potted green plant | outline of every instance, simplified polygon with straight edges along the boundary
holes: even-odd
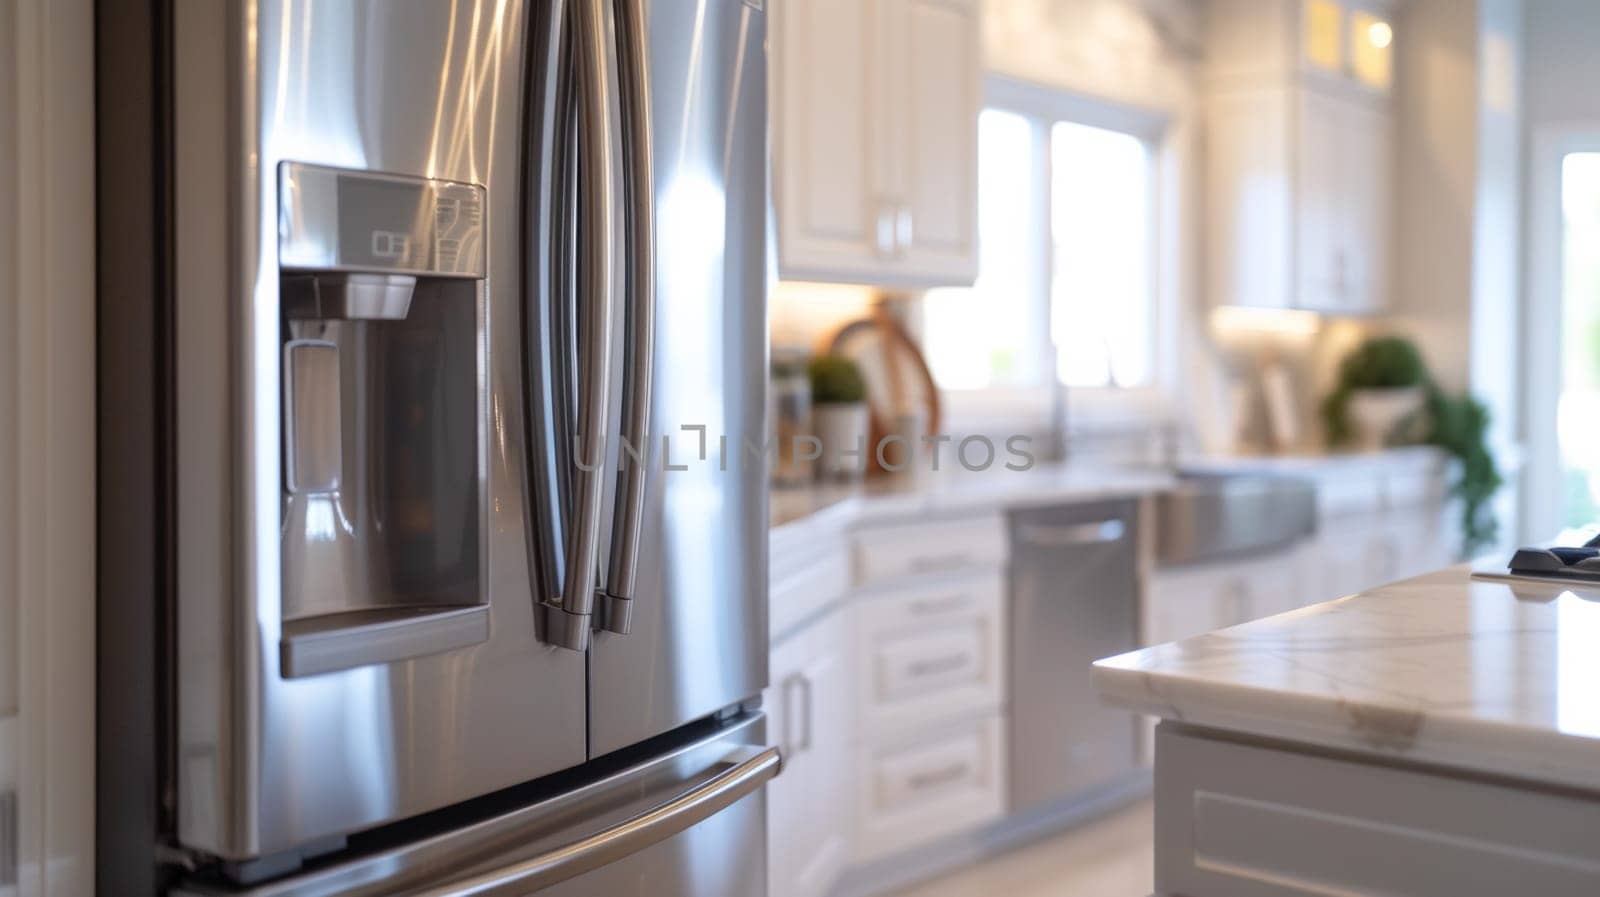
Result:
[[[1352,441],[1363,450],[1376,450],[1388,445],[1408,440],[1407,426],[1417,420],[1427,398],[1427,371],[1420,354],[1413,343],[1402,337],[1387,336],[1370,339],[1362,344],[1341,362],[1337,387],[1330,401],[1338,404],[1335,420],[1329,428],[1330,442]]]
[[[832,478],[853,478],[865,472],[869,448],[870,415],[865,400],[865,384],[858,366],[848,357],[824,355],[811,359],[808,366],[812,395],[812,419],[821,448],[820,470],[824,476]]]
[[[1342,362],[1334,391],[1323,402],[1322,413],[1329,445],[1337,446],[1359,439],[1364,445],[1406,443],[1434,445],[1453,456],[1457,474],[1450,493],[1461,502],[1461,556],[1470,557],[1493,543],[1499,526],[1490,502],[1503,483],[1488,443],[1489,412],[1486,406],[1468,394],[1449,395],[1432,379],[1414,345],[1400,337],[1381,337],[1364,343]]]

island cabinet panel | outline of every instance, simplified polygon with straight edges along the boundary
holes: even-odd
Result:
[[[1537,894],[1546,897],[1600,894],[1600,795],[1385,761],[1404,757],[1404,744],[1426,720],[1396,714],[1390,725],[1373,729],[1392,730],[1370,759],[1356,754],[1331,754],[1232,737],[1167,722],[1157,729],[1155,883],[1158,897],[1325,897],[1332,894],[1461,895]]]

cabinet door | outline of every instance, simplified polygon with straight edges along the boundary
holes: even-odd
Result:
[[[1296,240],[1297,306],[1320,311],[1343,312],[1343,291],[1348,275],[1349,260],[1343,256],[1342,240],[1346,216],[1341,154],[1343,149],[1341,101],[1310,89],[1299,90]]]
[[[1175,570],[1158,570],[1151,578],[1147,589],[1145,639],[1148,644],[1160,644],[1200,635],[1231,624],[1237,607],[1236,582],[1227,570],[1207,566]]]
[[[1386,298],[1391,189],[1390,129],[1388,113],[1362,99],[1330,95],[1311,88],[1300,89],[1297,176],[1297,306],[1337,314],[1368,314],[1383,310]]]
[[[885,130],[875,123],[871,97],[879,53],[874,45],[876,4],[852,0],[793,0],[773,3],[773,67],[771,117],[775,162],[774,189],[779,231],[779,262],[783,277],[825,279],[868,279],[881,260],[876,209],[869,207],[878,191],[874,166],[888,163],[874,142]],[[883,244],[884,255],[892,252],[892,244]]]
[[[895,25],[883,36],[888,44],[886,55],[896,61],[896,73],[890,82],[894,96],[885,111],[898,122],[888,142],[895,158],[904,162],[893,172],[896,264],[914,277],[950,284],[972,283],[977,274],[977,141],[980,94],[980,24],[976,4],[970,0],[892,0],[896,10]]]
[[[1346,261],[1345,308],[1355,313],[1375,313],[1387,306],[1389,252],[1391,225],[1391,156],[1390,117],[1385,111],[1358,102],[1346,102],[1341,112],[1340,150],[1344,204],[1339,252]]]
[[[1206,191],[1204,239],[1207,253],[1206,290],[1212,304],[1278,308],[1291,304],[1297,285],[1292,261],[1296,255],[1293,215],[1296,186],[1291,176],[1293,91],[1276,87],[1219,92],[1207,101]]]
[[[851,695],[846,668],[849,626],[844,609],[831,613],[775,646],[770,657],[771,685],[763,698],[769,714],[769,730],[784,752],[784,772],[768,785],[768,891],[771,897],[820,897],[830,891],[848,862],[851,850],[850,747]]]
[[[1315,603],[1336,599],[1375,587],[1391,580],[1394,560],[1381,515],[1362,515],[1343,519],[1330,524],[1317,537],[1309,578],[1314,591],[1305,597],[1308,602]]]

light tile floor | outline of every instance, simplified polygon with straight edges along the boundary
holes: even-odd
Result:
[[[1144,801],[1097,820],[901,892],[894,897],[972,897],[994,895],[1005,897],[1146,897],[1152,893],[1152,804]]]

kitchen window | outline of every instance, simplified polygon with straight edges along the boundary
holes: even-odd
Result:
[[[1035,88],[1017,86],[1003,93],[1019,102],[991,105],[979,119],[979,201],[980,273],[973,287],[930,290],[921,306],[921,333],[930,370],[959,413],[962,402],[1046,408],[1055,385],[1116,394],[1157,385],[1156,137],[1160,126],[1141,113],[1115,110]]]

